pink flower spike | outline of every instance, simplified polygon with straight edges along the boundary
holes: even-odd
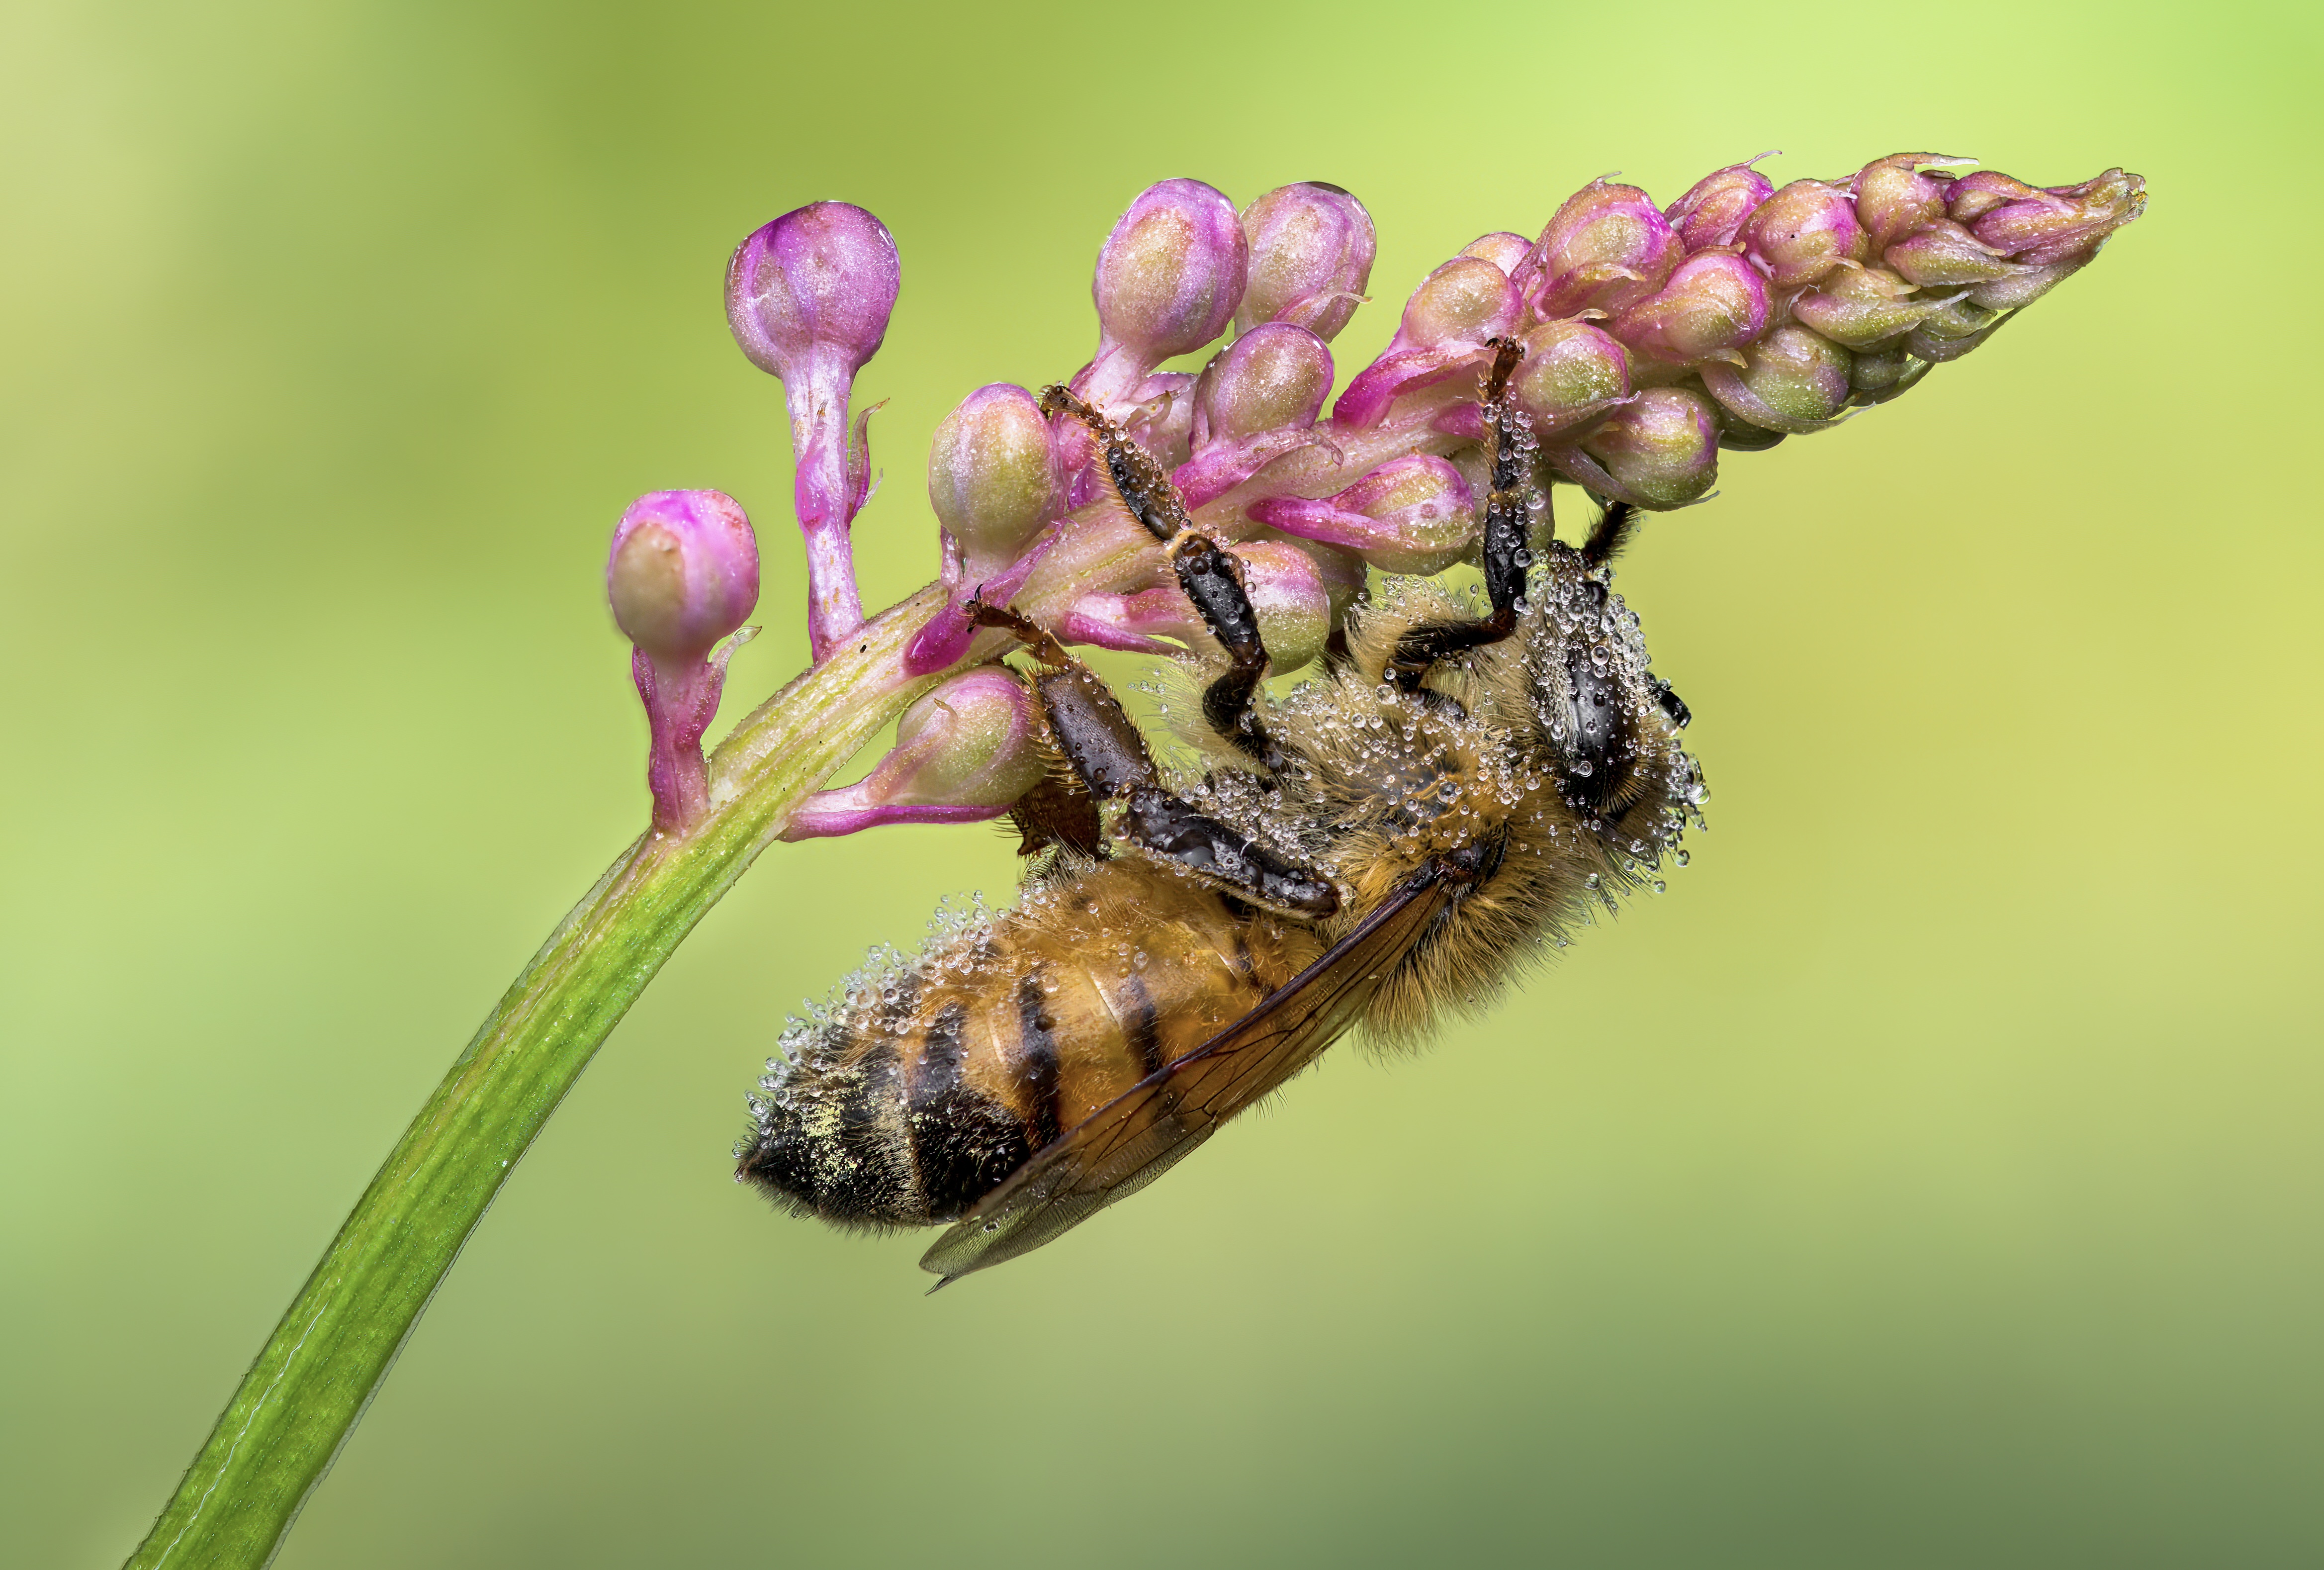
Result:
[[[1766,283],[1741,256],[1724,251],[1706,251],[1692,255],[1674,271],[1661,291],[1622,310],[1609,325],[1614,337],[1666,361],[1680,364],[1725,357],[1757,338],[1766,327],[1770,309]]]
[[[975,821],[999,817],[1040,780],[1046,766],[1038,744],[1040,731],[1031,696],[1016,678],[1000,667],[987,666],[964,673],[918,700],[899,720],[897,745],[857,785],[816,792],[799,805],[780,836],[788,841],[847,835],[886,824]]]
[[[863,622],[852,559],[851,522],[870,491],[870,467],[861,421],[851,443],[848,419],[853,380],[880,346],[899,288],[899,264],[892,237],[875,217],[851,204],[825,201],[798,208],[752,233],[733,254],[726,278],[726,303],[730,325],[747,358],[783,381],[796,464],[795,508],[806,541],[809,579],[808,627],[813,658],[819,663]]]
[[[1707,175],[1665,211],[1681,242],[1689,252],[1733,244],[1741,224],[1774,190],[1773,183],[1751,166],[1774,153],[1770,152]]]
[[[1099,352],[1074,388],[1091,404],[1109,412],[1165,359],[1201,349],[1231,325],[1245,291],[1250,251],[1240,217],[1226,196],[1198,180],[1175,179],[1158,182],[1141,192],[1116,223],[1098,258],[1092,288],[1102,328]]]
[[[1277,322],[1300,326],[1327,342],[1343,328],[1362,300],[1377,250],[1375,227],[1361,202],[1340,187],[1311,180],[1279,188],[1258,199],[1240,216],[1249,254],[1248,286],[1236,313],[1238,329],[1246,332],[1261,324]]]
[[[617,625],[633,642],[632,676],[648,713],[650,735],[648,775],[658,832],[683,833],[707,805],[706,771],[699,743],[717,706],[727,660],[737,642],[730,642],[754,607],[759,589],[759,563],[754,535],[741,506],[718,491],[650,493],[626,510],[613,537],[606,572],[607,595]]]
[[[1686,250],[1666,217],[1643,189],[1599,180],[1567,199],[1543,231],[1530,256],[1515,275],[1531,315],[1543,319],[1570,317],[1588,309],[1616,311],[1657,291]]]
[[[1456,468],[1442,457],[1412,453],[1381,465],[1337,494],[1323,499],[1268,498],[1252,503],[1246,512],[1253,521],[1292,535],[1354,554],[1385,572],[1424,575],[1443,570],[1474,548],[1480,534],[1473,494]]]
[[[1494,263],[1481,258],[1461,255],[1438,267],[1419,287],[1407,303],[1398,331],[1381,356],[1351,381],[1333,407],[1334,425],[1364,429],[1378,424],[1398,395],[1443,379],[1475,363],[1485,354],[1488,340],[1514,331],[1523,309],[1518,286]]]

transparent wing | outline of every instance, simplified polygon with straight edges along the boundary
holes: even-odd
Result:
[[[1445,901],[1449,884],[1434,863],[1400,885],[1383,905],[1305,970],[1204,1045],[1157,1071],[1038,1152],[934,1244],[921,1261],[922,1268],[951,1280],[1019,1256],[1056,1238],[1098,1210],[1143,1187],[1204,1141],[1220,1124],[1295,1075],[1355,1022],[1389,969],[1418,939]]]

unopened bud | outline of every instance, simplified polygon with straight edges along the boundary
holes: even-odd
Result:
[[[1868,163],[1851,181],[1857,213],[1875,254],[1902,236],[1945,217],[1949,179],[1934,177],[1923,171],[1928,167],[1960,164],[1969,161],[1926,153],[1899,153]]]
[[[1276,320],[1247,330],[1202,374],[1194,393],[1194,441],[1203,446],[1286,426],[1304,428],[1314,424],[1333,381],[1333,358],[1321,337],[1303,327]]]
[[[2043,266],[2091,255],[2113,231],[2142,217],[2147,197],[2143,178],[2115,169],[2077,185],[2047,189],[1980,214],[1969,226],[1977,239],[2028,266]]]
[[[1965,297],[1946,300],[1922,321],[1905,339],[1904,346],[1911,355],[1936,364],[1959,359],[1984,343],[2003,319],[2002,312],[1978,306]]]
[[[1766,286],[1759,275],[1741,256],[1722,251],[1708,251],[1693,254],[1676,267],[1661,291],[1618,313],[1610,325],[1612,333],[1625,343],[1670,362],[1684,364],[1729,355],[1756,338],[1766,326],[1769,306]]]
[[[1846,262],[1865,260],[1868,244],[1853,204],[1844,190],[1821,181],[1803,179],[1781,188],[1758,207],[1743,224],[1737,237],[1750,258],[1779,289],[1815,282]]]
[[[1928,363],[1915,359],[1900,343],[1874,351],[1856,353],[1849,369],[1851,402],[1862,404],[1882,402],[1910,384],[1908,378],[1917,379],[1916,368],[1924,373]]]
[[[1758,158],[1719,170],[1701,180],[1665,211],[1682,244],[1690,251],[1733,244],[1743,222],[1774,192],[1772,181],[1751,167]]]
[[[2044,194],[2038,189],[1997,171],[1981,170],[1963,175],[1951,182],[1946,192],[1946,216],[1956,222],[1968,226],[1982,216],[2005,204],[2036,199]]]
[[[1378,245],[1373,222],[1360,202],[1339,186],[1312,180],[1278,188],[1256,199],[1240,217],[1248,248],[1248,282],[1235,317],[1240,329],[1246,332],[1261,323],[1280,322],[1299,326],[1328,342],[1349,322],[1366,288]]]
[[[1545,438],[1594,422],[1632,394],[1628,359],[1625,347],[1611,336],[1586,321],[1563,320],[1545,323],[1525,336],[1526,351],[1509,383],[1509,396],[1530,419],[1535,435]]]
[[[1506,274],[1513,275],[1532,249],[1532,242],[1519,235],[1501,230],[1482,236],[1461,250],[1459,255],[1479,258],[1491,262]]]
[[[1333,408],[1334,423],[1361,429],[1378,423],[1398,394],[1440,381],[1475,362],[1489,339],[1513,332],[1523,309],[1518,286],[1492,262],[1465,254],[1446,262],[1426,278],[1408,300],[1397,334],[1382,355],[1351,382]]]
[[[931,444],[928,472],[928,497],[941,524],[960,548],[972,577],[993,572],[1015,559],[1062,508],[1062,488],[1051,429],[1031,392],[1012,384],[994,383],[973,391],[938,426]]]
[[[1816,290],[1800,295],[1791,303],[1791,315],[1814,330],[1849,349],[1863,349],[1908,332],[1935,308],[1934,302],[1915,298],[1915,286],[1896,274],[1877,267],[1840,268]]]
[[[1934,220],[1886,247],[1881,257],[1886,265],[1917,286],[1936,287],[1978,283],[2006,278],[2023,270],[1996,249],[1980,242],[1969,230],[1948,219]]]
[[[1197,350],[1218,337],[1233,319],[1245,290],[1249,250],[1239,217],[1226,196],[1198,180],[1175,179],[1158,182],[1141,192],[1115,225],[1098,258],[1092,287],[1102,335],[1087,396],[1102,406],[1112,402],[1167,358]]]
[[[1804,327],[1786,323],[1743,351],[1741,367],[1713,362],[1700,370],[1708,389],[1729,412],[1750,425],[1772,431],[1805,435],[1833,424],[1850,394],[1850,352]],[[1729,431],[1722,439],[1723,446],[1739,446]]]
[[[1386,572],[1425,575],[1443,570],[1474,550],[1479,530],[1472,492],[1457,469],[1443,457],[1411,453],[1378,466],[1342,492],[1326,498],[1270,498],[1252,503],[1247,513],[1255,521],[1286,533],[1353,554]]]
[[[1356,591],[1344,570],[1332,573],[1324,565],[1329,553],[1316,553],[1293,542],[1260,540],[1231,546],[1268,654],[1270,672],[1280,675],[1305,665],[1321,652],[1333,626],[1335,606],[1344,605]],[[1091,592],[1075,600],[1060,621],[1059,634],[1067,641],[1128,651],[1166,655],[1179,652],[1162,639],[1213,650],[1216,641],[1182,588],[1170,583],[1133,594]]]
[[[853,377],[880,346],[899,288],[899,264],[891,236],[872,214],[845,202],[816,202],[779,217],[747,236],[729,262],[725,304],[736,341],[752,363],[781,378],[795,452],[794,504],[808,557],[810,648],[818,663],[863,622],[848,530],[868,493],[871,470],[864,436],[868,410],[850,438],[848,413]]]
[[[656,492],[641,497],[624,512],[613,536],[606,572],[607,591],[616,624],[649,658],[668,663],[700,660],[718,641],[739,630],[754,607],[759,591],[759,564],[755,538],[744,512],[733,499],[715,490]]]
[[[954,677],[913,704],[899,720],[897,744],[858,785],[810,795],[795,811],[781,837],[793,841],[849,834],[892,823],[976,821],[997,817],[1038,783],[1047,767],[1039,745],[1040,727],[1031,696],[1015,676],[990,665]]]
[[[730,260],[726,285],[726,308],[736,341],[754,365],[790,383],[803,376],[836,377],[843,385],[879,350],[899,291],[899,266],[893,238],[875,217],[853,204],[824,200],[795,210],[757,229],[742,243]]]
[[[1655,292],[1681,260],[1685,248],[1666,217],[1643,189],[1600,180],[1568,199],[1545,226],[1519,280],[1529,308],[1542,319],[1567,317],[1586,309],[1617,311]]]
[[[1719,426],[1715,406],[1707,396],[1677,387],[1661,387],[1644,390],[1633,402],[1621,408],[1583,439],[1582,448],[1602,462],[1616,482],[1649,506],[1670,509],[1693,500],[1708,490],[1716,478]]]

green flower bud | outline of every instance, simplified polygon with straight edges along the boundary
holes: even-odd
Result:
[[[1642,392],[1634,402],[1619,410],[1582,440],[1582,448],[1600,461],[1614,478],[1647,504],[1661,509],[1680,506],[1702,495],[1715,481],[1720,431],[1716,404],[1707,396],[1683,387],[1658,387]]]

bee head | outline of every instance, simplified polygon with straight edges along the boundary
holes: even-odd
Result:
[[[1649,861],[1677,836],[1687,812],[1703,798],[1699,768],[1679,744],[1679,734],[1692,716],[1668,684],[1653,675],[1637,618],[1610,589],[1604,563],[1561,543],[1551,544],[1545,567],[1528,587],[1526,629],[1532,692],[1542,746],[1567,805],[1596,831]]]

